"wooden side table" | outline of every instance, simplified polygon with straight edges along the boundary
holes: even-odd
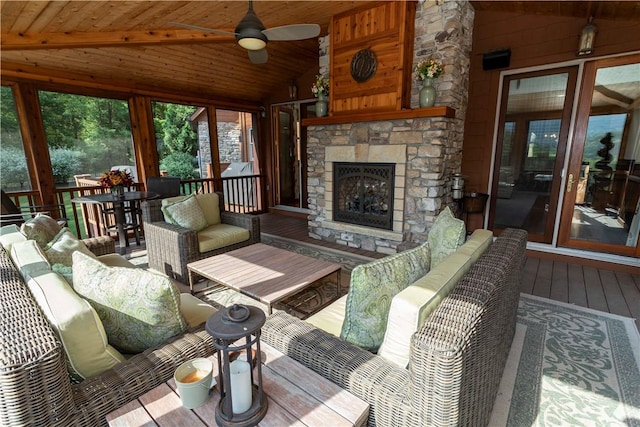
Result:
[[[260,426],[361,426],[366,424],[370,405],[265,343],[261,341],[261,348],[264,356],[262,373],[264,389],[269,401],[268,411],[264,419],[260,422]],[[217,385],[208,402],[202,406],[193,410],[185,409],[181,404],[175,382],[172,379],[105,416],[109,426],[116,427],[155,426],[175,426],[179,425],[198,426],[215,426],[215,409],[220,398]],[[214,376],[218,375],[216,357],[209,357],[214,363]]]

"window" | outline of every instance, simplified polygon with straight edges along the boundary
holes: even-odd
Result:
[[[205,107],[159,102],[152,102],[156,140],[161,175],[176,176],[184,180],[207,177],[211,162],[211,150],[209,126],[207,110]]]
[[[6,191],[26,191],[31,190],[31,184],[17,114],[12,89],[7,86],[2,86],[0,93],[0,175],[2,188]]]
[[[39,91],[39,97],[55,185],[60,188],[76,185],[79,177],[97,181],[102,173],[113,168],[128,169],[137,183],[138,179],[131,132],[131,126],[128,103],[123,100],[93,97],[55,92]]]

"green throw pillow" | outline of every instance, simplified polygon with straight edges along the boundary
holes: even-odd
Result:
[[[41,248],[44,248],[49,242],[53,240],[60,231],[62,227],[57,222],[57,221],[47,215],[42,214],[38,214],[33,218],[32,218],[21,225],[20,231],[30,240],[35,240]]]
[[[68,267],[72,267],[72,254],[77,251],[81,252],[91,257],[95,257],[95,256],[82,241],[77,238],[68,228],[63,228],[44,248],[44,253],[51,265],[60,264]]]
[[[455,218],[448,206],[438,216],[430,230],[427,238],[431,248],[431,269],[440,263],[440,261],[450,254],[454,252],[465,242],[466,236],[466,229],[465,224],[462,220]]]
[[[187,324],[180,312],[180,292],[168,277],[138,268],[108,267],[98,260],[77,252],[73,256],[73,287],[77,293],[87,299],[97,312],[102,322],[109,339],[109,343],[124,353],[138,353],[163,343],[168,339],[184,332],[187,328]]]
[[[346,303],[345,316],[340,338],[375,353],[382,343],[386,329],[391,302],[394,296],[428,272],[430,263],[429,245],[425,243],[416,248],[356,267],[352,270],[349,290]]]
[[[191,195],[184,199],[161,207],[162,212],[164,213],[165,219],[169,222],[192,230],[199,231],[207,227],[207,221],[203,212],[195,196]]]

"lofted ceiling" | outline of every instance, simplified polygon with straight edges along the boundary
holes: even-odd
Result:
[[[97,88],[113,86],[130,87],[143,92],[161,90],[178,94],[192,94],[220,99],[260,102],[286,87],[290,81],[318,68],[318,39],[270,42],[267,47],[269,58],[267,64],[254,64],[249,61],[246,51],[231,37],[172,26],[171,21],[197,26],[232,31],[247,11],[247,1],[21,1],[1,0],[0,5],[1,65],[4,76],[32,75],[53,76],[59,79],[88,80]],[[540,1],[471,1],[476,9],[518,13],[566,15],[614,19],[640,19],[640,2],[622,1]],[[369,1],[258,1],[254,2],[254,10],[267,28],[298,23],[314,23],[321,25],[321,36],[326,35],[332,15],[373,3]]]

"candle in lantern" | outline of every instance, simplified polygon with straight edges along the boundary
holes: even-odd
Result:
[[[234,414],[244,413],[251,407],[252,401],[252,389],[250,367],[248,362],[240,360],[234,360],[230,365],[230,373],[232,408]]]

